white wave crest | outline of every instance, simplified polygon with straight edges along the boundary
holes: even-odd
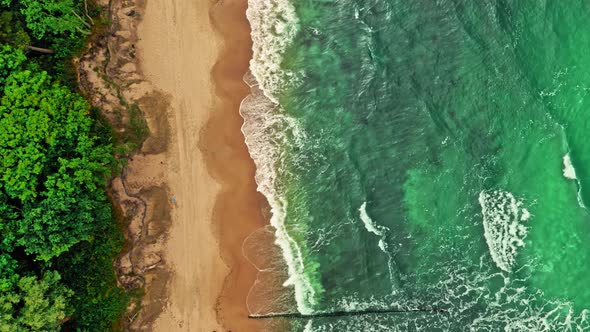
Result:
[[[368,215],[366,209],[366,202],[364,202],[359,209],[360,217],[360,218],[364,225],[367,230],[372,233],[379,236],[383,236],[384,235],[384,231],[379,227],[381,226],[376,225],[373,221]]]
[[[280,91],[297,80],[294,73],[281,68],[284,53],[293,40],[299,29],[298,22],[294,7],[288,0],[249,0],[246,14],[251,26],[251,36],[253,43],[253,56],[250,62],[250,69],[265,95],[274,102],[278,104],[278,95]]]
[[[242,129],[249,152],[256,165],[255,179],[257,184],[257,190],[266,197],[271,207],[271,215],[270,223],[275,229],[276,244],[280,247],[288,269],[289,279],[285,282],[285,286],[293,286],[295,290],[295,297],[299,312],[307,314],[312,313],[312,307],[316,302],[314,289],[304,271],[304,262],[301,250],[297,243],[288,233],[284,222],[287,208],[287,202],[277,189],[279,185],[277,171],[282,159],[280,145],[286,143],[286,134],[290,133],[296,136],[301,132],[297,127],[297,121],[281,113],[279,106],[266,97],[255,83],[253,77],[246,75],[245,80],[251,87],[251,94],[243,100],[240,109],[240,113],[244,120]]]
[[[491,255],[493,260],[498,267],[506,272],[510,272],[515,262],[515,258],[519,247],[524,246],[524,240],[527,234],[527,229],[523,223],[530,218],[530,214],[528,210],[522,207],[522,202],[516,199],[511,193],[497,190],[488,192],[482,191],[479,195],[479,200],[482,210],[484,231],[484,235]]]
[[[575,170],[571,162],[570,156],[568,152],[563,158],[563,165],[564,163],[563,173],[564,177],[574,180],[577,179]]]
[[[272,216],[270,222],[275,229],[276,241],[280,248],[288,267],[289,278],[285,284],[294,286],[298,310],[302,313],[312,313],[311,307],[315,304],[315,291],[304,271],[304,263],[301,250],[295,240],[289,236],[284,223],[287,206],[287,202],[277,189],[278,182],[276,170],[281,160],[280,144],[285,142],[285,134],[289,130],[295,138],[296,142],[302,140],[303,135],[299,129],[295,120],[283,114],[278,103],[278,95],[285,88],[295,82],[294,74],[281,68],[284,53],[298,31],[298,20],[293,5],[287,0],[248,0],[248,8],[246,14],[251,26],[251,32],[253,56],[250,62],[250,71],[243,80],[251,87],[251,94],[241,103],[240,112],[245,121],[242,128],[250,154],[256,165],[256,180],[259,192],[265,195],[271,207]]]
[[[371,219],[366,210],[367,202],[363,202],[359,209],[359,216],[365,227],[369,232],[379,236],[378,246],[383,253],[385,253],[388,258],[388,268],[390,281],[392,282],[392,293],[396,293],[398,285],[398,279],[396,271],[397,271],[396,266],[393,255],[389,252],[388,247],[386,240],[387,233],[391,230],[387,227],[378,225]]]

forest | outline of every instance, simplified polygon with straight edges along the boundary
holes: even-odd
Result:
[[[92,108],[79,91],[72,59],[82,52],[96,27],[109,22],[100,22],[99,8],[85,0],[0,0],[0,331],[105,331],[117,329],[117,323],[129,302],[130,294],[117,286],[112,261],[124,245],[123,235],[105,188],[110,178],[120,170],[121,161],[114,157],[116,141],[110,127],[101,120],[99,111]]]

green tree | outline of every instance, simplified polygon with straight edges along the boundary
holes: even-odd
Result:
[[[125,310],[129,301],[129,295],[122,289],[117,287],[116,278],[112,266],[112,261],[120,251],[124,241],[123,235],[115,222],[107,222],[97,231],[102,235],[95,238],[93,242],[82,242],[52,261],[55,269],[60,271],[64,283],[76,293],[71,299],[72,306],[77,309],[70,320],[64,324],[64,329],[68,330],[95,331],[108,331],[113,321],[117,320]]]
[[[20,4],[20,10],[25,19],[26,25],[34,37],[40,40],[49,35],[54,36],[67,34],[74,35],[78,33],[87,33],[84,29],[89,25],[76,11],[76,3],[72,0],[18,0],[13,2]],[[4,4],[10,6],[10,1]]]
[[[22,64],[26,59],[24,53],[20,50],[7,45],[0,46],[0,94],[3,90],[4,85],[7,77],[15,70],[20,68]]]
[[[7,292],[11,289],[18,279],[18,276],[16,272],[17,268],[17,262],[9,255],[5,253],[0,253],[0,294],[3,294]]]
[[[12,46],[16,48],[22,49],[29,45],[30,45],[30,37],[26,32],[23,25],[20,20],[18,20],[14,12],[10,11],[0,12],[0,44],[7,44]]]
[[[20,278],[10,289],[4,290],[0,294],[0,332],[25,331],[58,331],[60,322],[63,321],[70,312],[67,306],[68,300],[73,293],[60,283],[61,276],[56,271],[50,271],[45,273],[41,280],[33,276],[28,276]]]
[[[98,8],[81,0],[0,0],[0,331],[55,331],[59,330],[100,331],[108,330],[124,311],[129,300],[129,294],[118,287],[112,264],[114,257],[120,252],[124,239],[113,218],[104,188],[111,169],[116,166],[110,144],[111,134],[94,120],[87,102],[76,91],[76,77],[70,69],[72,55],[84,45]]]
[[[46,72],[19,71],[7,77],[0,108],[0,204],[3,196],[9,206],[4,208],[4,214],[12,213],[10,218],[0,216],[1,227],[7,230],[4,235],[4,243],[9,251],[13,246],[22,246],[27,254],[33,254],[39,259],[46,261],[61,254],[80,241],[90,240],[96,223],[110,218],[110,211],[103,188],[114,164],[110,146],[98,145],[90,132],[93,121],[88,117],[89,106],[83,98],[58,84],[52,84]]]

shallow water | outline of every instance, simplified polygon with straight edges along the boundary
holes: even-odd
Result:
[[[590,46],[590,4],[586,1],[483,1],[451,0],[427,1],[359,0],[319,1],[251,0],[248,15],[253,28],[254,56],[248,81],[254,92],[241,106],[247,143],[256,163],[259,190],[268,197],[273,213],[271,222],[283,257],[284,294],[302,314],[371,309],[437,309],[443,312],[380,314],[355,316],[346,319],[320,318],[293,321],[293,330],[322,331],[464,331],[562,331],[588,328],[587,311],[590,307],[590,216],[585,207],[590,194],[590,146],[585,143],[589,125]],[[284,305],[264,306],[257,313],[284,311]]]

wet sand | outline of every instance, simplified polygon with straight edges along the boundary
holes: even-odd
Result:
[[[244,240],[256,230],[269,224],[262,212],[268,211],[268,204],[263,196],[256,191],[255,174],[255,165],[248,152],[241,129],[243,120],[239,114],[240,103],[250,92],[250,88],[242,81],[252,55],[249,23],[246,18],[247,0],[221,0],[211,8],[211,21],[218,34],[222,36],[225,42],[217,62],[212,71],[212,78],[215,84],[217,100],[217,111],[212,116],[202,134],[201,147],[206,156],[207,165],[212,174],[222,185],[222,190],[215,205],[213,218],[216,235],[220,242],[221,254],[231,270],[225,281],[218,305],[219,316],[229,331],[261,331],[262,322],[247,319],[246,299],[258,272],[245,258],[242,251]]]
[[[148,0],[138,31],[138,52],[141,70],[148,81],[171,99],[168,111],[169,143],[166,155],[166,179],[169,195],[174,198],[171,207],[171,224],[163,251],[164,262],[171,271],[163,312],[154,320],[153,331],[260,331],[260,322],[247,319],[246,297],[256,275],[256,269],[242,256],[242,242],[249,234],[266,224],[261,212],[266,202],[256,191],[254,180],[254,165],[249,155],[240,129],[242,122],[239,112],[239,103],[250,91],[241,79],[247,69],[251,53],[249,26],[245,16],[247,0],[222,0],[215,2],[204,0],[174,0],[164,1]]]

